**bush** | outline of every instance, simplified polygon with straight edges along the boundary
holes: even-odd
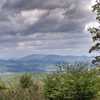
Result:
[[[97,85],[97,78],[96,73],[91,71],[77,72],[76,71],[74,72],[70,71],[72,72],[56,73],[53,74],[48,76],[46,80],[43,82],[45,82],[44,87],[44,94],[47,100],[93,100],[93,99],[96,95],[98,91],[96,87]]]
[[[5,82],[3,82],[0,78],[0,90],[8,89],[7,88],[5,84]]]
[[[33,85],[32,77],[33,76],[29,74],[25,74],[20,77],[20,82],[19,80],[20,84],[19,82],[21,88],[28,88]]]

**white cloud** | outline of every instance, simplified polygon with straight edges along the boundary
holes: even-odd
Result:
[[[22,11],[21,11],[20,15],[23,19],[25,24],[35,24],[39,19],[39,18],[47,12],[47,10],[35,9],[34,10]]]
[[[16,48],[17,49],[24,49],[22,50],[27,49],[33,48],[32,43],[31,41],[25,42],[27,41],[23,42],[18,42]]]

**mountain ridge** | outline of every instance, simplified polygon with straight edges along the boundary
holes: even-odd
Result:
[[[51,69],[49,70],[54,69],[56,68],[55,65],[58,64],[68,63],[73,64],[76,62],[78,63],[82,62],[80,63],[87,63],[91,64],[91,61],[93,57],[83,56],[76,56],[70,55],[66,56],[56,55],[43,55],[37,54],[39,55],[35,54],[35,55],[33,54],[31,55],[25,56],[15,60],[11,59],[13,60],[9,59],[11,60],[0,60],[0,68],[4,70],[3,71],[7,70],[5,71],[10,72],[20,72],[27,71],[25,72],[30,71],[34,71],[32,72],[37,71],[45,71]]]

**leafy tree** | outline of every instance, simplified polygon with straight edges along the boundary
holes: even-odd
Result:
[[[45,83],[44,88],[44,93],[47,100],[94,100],[94,97],[95,99],[98,91],[97,88],[98,90],[97,85],[97,80],[94,72],[85,71],[86,72],[77,72],[71,73],[73,72],[56,73],[48,76],[44,83]]]
[[[92,35],[92,39],[95,44],[96,45],[92,46],[90,50],[89,51],[90,54],[92,51],[98,51],[99,53],[100,49],[100,25],[99,27],[95,27],[89,28],[89,30]],[[93,12],[97,13],[96,14],[96,19],[98,22],[99,24],[100,22],[100,0],[97,0],[95,5],[92,6],[93,10]],[[94,64],[100,64],[100,56],[96,56],[94,60],[91,62]]]
[[[71,69],[71,67],[66,70],[66,71],[58,73],[59,72],[52,73],[54,74],[49,74],[45,80],[44,81],[44,93],[46,100],[97,100],[98,93],[100,90],[100,83],[99,85],[100,81],[100,78],[97,76],[99,75],[97,71],[93,69],[94,70],[90,69],[92,70],[88,70],[82,69],[84,68],[80,64],[80,68],[78,65],[78,67],[74,69],[73,66]]]

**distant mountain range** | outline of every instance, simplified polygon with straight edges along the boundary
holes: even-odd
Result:
[[[74,56],[70,55],[66,56],[56,55],[44,55],[34,54],[32,55],[26,56],[19,59],[16,61],[23,62],[37,63],[40,64],[53,64],[66,63],[73,63],[78,62],[87,63],[85,62],[90,63],[92,59],[92,57],[84,56]]]
[[[74,56],[70,55],[66,56],[56,55],[46,55],[35,54],[27,56],[17,59],[18,60],[0,60],[0,72],[25,72],[30,71],[37,72],[46,71],[54,69],[56,69],[56,66],[54,65],[59,64],[68,63],[73,64],[77,62],[78,63],[88,63],[90,64],[93,57],[83,56]]]

